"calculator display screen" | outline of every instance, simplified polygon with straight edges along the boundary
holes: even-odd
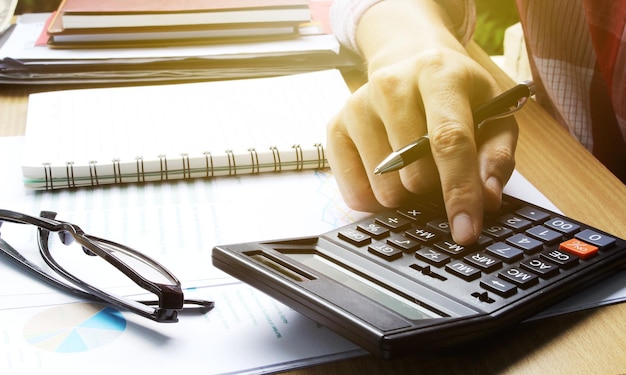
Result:
[[[443,317],[415,303],[408,299],[362,277],[347,269],[316,254],[310,253],[285,253],[285,255],[336,281],[373,300],[409,319],[414,320],[440,318]]]

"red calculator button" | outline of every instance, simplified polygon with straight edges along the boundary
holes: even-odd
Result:
[[[586,259],[595,255],[598,251],[598,247],[587,243],[575,238],[574,238],[560,244],[560,250],[576,255],[583,259]]]

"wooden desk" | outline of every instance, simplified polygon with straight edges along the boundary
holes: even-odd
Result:
[[[626,303],[532,323],[514,328],[493,341],[468,347],[466,351],[438,356],[421,356],[385,361],[370,357],[359,358],[293,371],[288,374],[431,374],[435,373],[450,374],[486,374],[501,373],[530,374],[611,374],[626,373]],[[521,129],[517,154],[518,170],[568,215],[626,239],[626,186],[614,177],[545,113],[533,102],[516,116]],[[24,134],[28,93],[34,89],[26,87],[0,87],[0,136]],[[475,58],[492,72],[504,89],[513,84],[478,47],[472,45],[469,50]],[[359,77],[350,77],[351,83],[358,85]]]

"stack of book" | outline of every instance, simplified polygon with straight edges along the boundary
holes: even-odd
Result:
[[[47,27],[48,45],[54,48],[68,48],[129,47],[207,43],[221,43],[266,40],[294,37],[298,35],[299,25],[311,21],[311,13],[308,0],[111,0],[63,0],[58,9],[50,19]]]
[[[148,39],[146,26],[94,27],[119,18],[110,17],[118,13],[94,12],[90,19],[68,11],[68,4],[94,3],[101,6],[124,2],[130,4],[148,0],[66,0],[55,15],[47,13],[23,14],[0,37],[0,84],[76,84],[149,82],[215,80],[283,75],[337,68],[344,70],[361,69],[362,63],[359,57],[342,48],[330,29],[328,17],[332,0],[247,0],[150,0],[155,4],[189,4],[197,2],[216,4],[220,1],[226,1],[231,7],[237,4],[243,9],[243,1],[255,4],[253,14],[272,15],[274,21],[243,22],[245,11],[237,10],[237,23],[226,24],[225,13],[220,13],[220,21],[211,26],[195,25],[196,29],[225,30],[247,30],[258,39],[246,40],[223,36],[182,41],[178,39],[182,30],[189,30],[189,18],[180,26],[171,25],[151,26],[149,28],[161,28],[170,39]],[[311,14],[311,21],[300,25],[300,20],[276,21],[277,9],[298,10],[304,20]],[[266,36],[257,31],[276,27],[276,24],[291,25],[285,28],[288,34],[298,25],[298,32],[292,37]],[[58,34],[53,34],[54,48],[50,48],[48,29],[53,25],[52,20],[63,25]],[[272,2],[293,5],[274,8],[266,13],[262,5]],[[118,40],[103,41],[105,35],[118,35]],[[133,14],[133,20],[153,18],[147,16],[134,18],[137,14]],[[207,12],[193,11],[194,16]],[[296,5],[306,2],[307,7]],[[121,36],[135,38],[125,40]],[[170,20],[179,18],[170,16]]]

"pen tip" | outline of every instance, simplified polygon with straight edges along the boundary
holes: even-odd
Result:
[[[382,171],[379,167],[376,167],[374,170],[374,174],[377,175],[382,175],[383,172]]]

